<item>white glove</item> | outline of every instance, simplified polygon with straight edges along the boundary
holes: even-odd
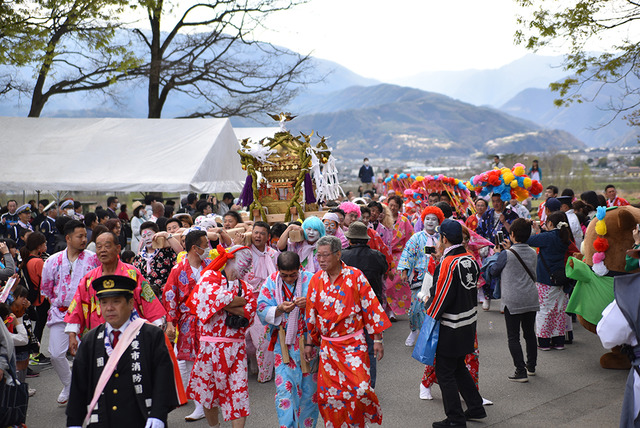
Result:
[[[164,428],[165,426],[164,422],[156,418],[148,418],[146,423],[145,428]]]

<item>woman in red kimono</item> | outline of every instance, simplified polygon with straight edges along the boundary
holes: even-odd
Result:
[[[398,265],[399,260],[405,245],[413,233],[413,228],[409,220],[403,215],[400,212],[403,203],[402,198],[396,195],[393,195],[388,198],[388,206],[391,211],[394,223],[392,234],[391,247],[393,262],[390,271],[394,272]],[[401,315],[407,313],[410,307],[411,299],[411,293],[409,285],[406,281],[402,281],[401,276],[397,274],[386,280],[386,293],[388,304],[387,313],[391,321],[395,321],[397,315]]]

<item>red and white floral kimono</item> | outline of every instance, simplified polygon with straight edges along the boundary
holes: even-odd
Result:
[[[386,294],[389,307],[395,315],[401,315],[409,311],[411,300],[411,291],[408,282],[403,282],[398,272],[393,279],[386,278]],[[414,230],[409,220],[399,213],[392,232],[391,250],[393,261],[390,269],[396,270],[404,247],[413,234]]]
[[[370,335],[380,333],[391,326],[390,322],[369,284],[361,271],[342,263],[342,272],[332,284],[326,271],[319,271],[311,279],[307,296],[306,313],[308,330],[312,343],[321,345],[318,375],[318,403],[325,426],[334,428],[355,425],[362,427],[369,422],[381,424],[382,414],[378,399],[370,384],[370,363],[364,333],[365,328]]]
[[[185,258],[173,267],[170,273],[166,284],[163,291],[163,298],[164,306],[167,312],[167,322],[172,322],[177,329],[178,333],[176,348],[177,350],[177,358],[180,360],[195,361],[199,351],[199,329],[196,315],[192,313],[186,303],[196,285],[196,280],[193,274],[193,270],[189,262],[188,258]],[[206,259],[200,263],[203,270],[210,260]]]
[[[257,303],[252,289],[243,281],[239,280],[228,282],[219,271],[209,270],[202,275],[197,291],[192,298],[190,306],[195,307],[200,331],[200,351],[191,373],[187,393],[188,397],[200,403],[206,408],[220,407],[224,420],[229,421],[250,415],[248,388],[248,379],[245,337],[247,328],[234,329],[224,325],[228,314],[224,309],[238,294],[239,287],[243,287],[240,295],[246,299],[248,303],[244,306],[245,316],[252,323],[256,313]]]

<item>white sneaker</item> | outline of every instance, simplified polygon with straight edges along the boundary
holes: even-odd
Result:
[[[408,336],[405,342],[405,346],[409,347],[414,346],[419,334],[419,331],[417,330],[413,331],[411,331],[411,332]]]
[[[190,422],[196,421],[205,418],[204,408],[203,407],[200,403],[196,402],[195,403],[195,410],[189,415],[185,417],[185,421]]]
[[[69,390],[65,388],[63,388],[63,389],[60,393],[57,399],[57,403],[61,405],[63,405],[67,403],[69,399]]]
[[[490,309],[491,301],[489,300],[485,300],[482,304],[482,306],[483,310],[488,311]]]
[[[430,388],[425,387],[421,382],[420,385],[420,396],[419,394],[420,399],[425,400],[433,400],[433,398],[430,391]]]
[[[493,402],[483,397],[482,398],[483,402],[483,406],[491,405],[495,404]]]

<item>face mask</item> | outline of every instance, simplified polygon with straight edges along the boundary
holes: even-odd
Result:
[[[118,202],[116,206],[116,210],[119,210],[121,207],[121,203]]]
[[[203,261],[208,258],[209,254],[209,253],[208,249],[205,249],[202,254],[199,254],[200,259]]]
[[[319,232],[315,229],[311,228],[307,228],[305,231],[306,236],[308,241],[312,243],[319,239]]]
[[[369,166],[369,161],[365,161],[364,164],[365,166]]]
[[[69,209],[66,210],[68,216],[72,216],[76,213],[75,212],[73,208]]]

